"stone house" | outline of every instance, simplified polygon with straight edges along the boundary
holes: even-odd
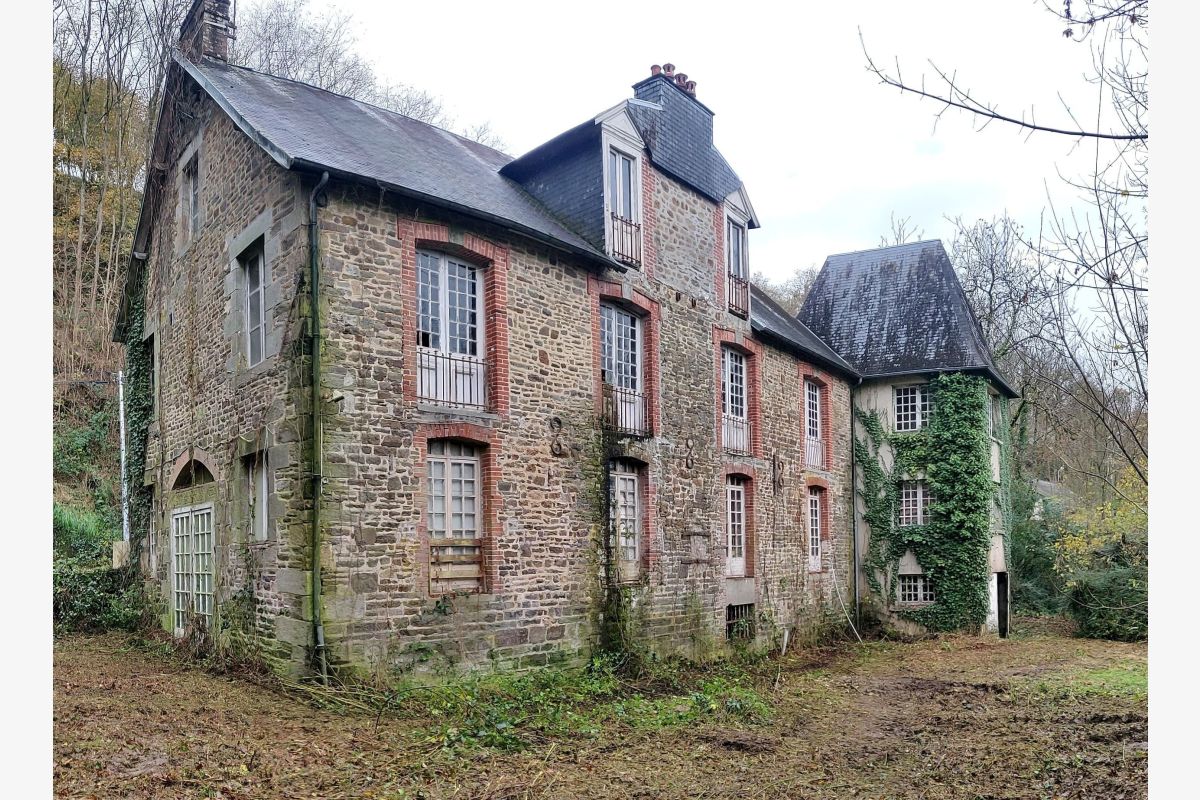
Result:
[[[854,386],[854,438],[869,448],[868,417],[878,418],[885,438],[874,457],[889,474],[895,508],[886,518],[891,527],[915,530],[929,523],[937,501],[929,485],[928,464],[917,462],[909,473],[895,466],[897,445],[920,437],[937,411],[931,379],[944,374],[979,375],[987,390],[972,424],[987,448],[980,460],[990,482],[986,526],[989,542],[985,569],[979,569],[973,578],[986,587],[988,598],[986,628],[1007,636],[1009,595],[1006,552],[1010,527],[1007,490],[1009,455],[1006,402],[1018,395],[1002,375],[941,242],[934,240],[830,256],[825,262],[797,317],[851,364],[860,376]],[[873,530],[868,518],[869,492],[862,469],[855,475],[856,603],[871,606],[874,612],[896,626],[919,630],[907,617],[938,600],[937,575],[926,569],[911,549],[898,548],[880,563],[869,564],[873,541],[885,532]]]
[[[861,370],[750,283],[749,233],[760,225],[744,185],[713,145],[713,113],[696,98],[695,84],[667,64],[633,86],[634,95],[515,159],[449,132],[346,97],[228,64],[229,0],[195,0],[169,72],[116,337],[127,344],[132,386],[144,385],[148,413],[130,426],[146,510],[139,562],[161,601],[164,628],[250,638],[282,669],[407,670],[499,664],[523,667],[575,656],[609,635],[657,652],[706,658],[739,638],[766,645],[787,630],[802,635],[850,612],[855,578],[851,507],[851,390]]]

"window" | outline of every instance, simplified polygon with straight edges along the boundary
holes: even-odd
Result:
[[[727,553],[726,575],[741,577],[746,574],[747,523],[746,490],[747,482],[745,478],[738,476],[729,476],[727,480],[726,519]]]
[[[746,359],[743,354],[728,348],[722,348],[722,383],[721,387],[722,407],[723,448],[740,453],[749,453],[751,441],[750,428],[747,411],[746,386]]]
[[[485,334],[483,322],[483,284],[481,268],[438,252],[417,251],[418,300],[418,400],[461,408],[485,408],[487,400],[485,374]]]
[[[207,626],[211,625],[213,609],[213,515],[211,505],[174,510],[172,516],[173,608],[175,635],[182,635],[193,620]]]
[[[805,462],[806,466],[818,469],[825,469],[825,444],[822,438],[821,419],[821,386],[813,381],[807,379],[804,383],[805,409]]]
[[[268,477],[269,473],[266,451],[260,451],[246,457],[247,495],[249,511],[249,522],[250,540],[257,542],[267,541],[268,536],[268,512],[267,507],[269,495]]]
[[[153,335],[149,335],[145,340],[143,344],[143,352],[146,359],[149,389],[149,394],[151,402],[151,418],[156,416],[158,408],[158,403],[156,379],[156,358],[155,339]]]
[[[810,570],[821,570],[821,564],[822,510],[822,490],[818,488],[810,488],[808,495],[808,512],[809,566]]]
[[[479,448],[455,441],[434,440],[429,443],[427,463],[427,519],[430,544],[430,566],[431,594],[483,591],[481,506],[482,502],[480,458]]]
[[[604,392],[603,405],[606,422],[618,431],[633,434],[648,433],[645,396],[641,365],[642,339],[642,321],[637,315],[608,304],[601,304],[601,372]]]
[[[927,384],[911,386],[894,387],[894,404],[895,430],[899,432],[919,430],[927,425],[931,411],[929,388]]]
[[[900,575],[898,585],[898,598],[901,603],[930,603],[936,600],[932,584],[926,576],[922,575]]]
[[[638,163],[635,157],[615,148],[610,148],[608,153],[606,201],[610,218],[610,246],[615,259],[631,266],[641,266],[641,232],[638,217],[637,177]]]
[[[900,484],[899,526],[923,525],[930,523],[930,507],[934,500],[934,496],[923,481],[905,481]]]
[[[745,317],[749,311],[749,295],[748,264],[746,250],[746,227],[731,218],[727,218],[726,235],[727,267],[727,298],[730,311]]]
[[[755,604],[750,604],[727,605],[726,636],[728,641],[741,640],[752,640],[755,635]]]
[[[266,309],[265,304],[265,265],[261,243],[246,251],[240,258],[246,290],[245,320],[246,340],[246,355],[248,367],[253,367],[262,362],[265,356]]]
[[[198,154],[193,154],[185,165],[183,172],[183,204],[184,214],[183,225],[185,233],[184,239],[185,243],[193,240],[199,235],[200,221],[199,177],[198,164]]]
[[[615,460],[612,465],[610,511],[610,520],[615,537],[615,542],[622,579],[636,577],[640,555],[639,538],[642,527],[642,516],[639,473],[637,466],[625,460]]]

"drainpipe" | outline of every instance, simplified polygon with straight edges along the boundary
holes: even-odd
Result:
[[[848,400],[851,442],[851,491],[850,496],[851,504],[852,541],[853,587],[853,602],[855,610],[855,627],[861,627],[860,573],[858,542],[857,505],[857,476],[856,461],[854,455],[855,432],[854,393],[862,384],[863,378],[859,377],[857,383],[848,394]]]
[[[328,674],[325,639],[322,619],[321,600],[320,515],[323,486],[323,435],[321,413],[320,377],[321,373],[320,294],[319,237],[317,212],[319,195],[329,180],[329,172],[324,172],[309,198],[309,220],[308,224],[310,257],[310,303],[311,307],[310,336],[312,359],[311,373],[312,481],[311,574],[311,595],[314,653],[322,684],[328,684]]]

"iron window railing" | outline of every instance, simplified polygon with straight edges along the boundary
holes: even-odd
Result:
[[[748,419],[727,414],[722,414],[722,436],[724,449],[738,454],[749,454],[751,450],[751,426]]]
[[[651,434],[646,406],[646,398],[644,393],[628,389],[619,388],[609,384],[603,384],[603,418],[606,425],[611,429],[619,433],[637,436],[645,436]]]
[[[808,436],[805,440],[805,466],[810,468],[823,470],[826,468],[825,457],[825,440]]]
[[[727,605],[726,632],[726,637],[728,641],[741,640],[753,640],[756,634],[755,629],[755,604],[748,604]]]
[[[642,259],[641,248],[641,225],[633,220],[620,216],[615,210],[611,215],[610,227],[612,254],[617,261],[633,267],[640,267]]]
[[[749,280],[729,273],[728,278],[727,293],[728,305],[730,312],[746,317],[749,313]]]
[[[488,406],[487,385],[487,364],[478,357],[446,353],[442,351],[420,348],[418,354],[418,376],[417,401],[447,407],[485,410]]]

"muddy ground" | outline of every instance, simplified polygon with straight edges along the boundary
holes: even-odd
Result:
[[[115,636],[61,638],[55,645],[55,792],[65,798],[677,798],[1144,798],[1147,794],[1146,646],[1069,638],[1054,626],[1027,621],[1007,640],[958,636],[915,643],[881,642],[793,652],[755,667],[756,688],[774,711],[768,723],[704,723],[644,730],[632,725],[538,741],[523,752],[443,749],[425,721],[322,708],[246,680],[208,673]]]

